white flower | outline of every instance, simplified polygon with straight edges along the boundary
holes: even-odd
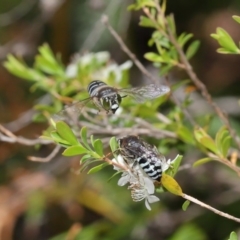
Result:
[[[153,195],[155,190],[155,186],[153,180],[149,178],[146,174],[138,164],[131,163],[129,164],[125,162],[121,155],[117,155],[119,156],[117,158],[112,160],[114,162],[122,166],[123,166],[123,168],[117,167],[119,166],[114,166],[114,170],[121,171],[123,172],[120,179],[119,179],[118,184],[119,186],[123,186],[129,183],[129,187],[127,188],[131,190],[131,194],[133,201],[141,201],[145,199],[145,205],[148,210],[152,210],[149,204],[160,200],[159,198]],[[128,170],[123,170],[123,169],[127,169]]]

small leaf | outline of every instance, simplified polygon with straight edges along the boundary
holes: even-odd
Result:
[[[228,240],[238,240],[238,237],[236,233],[235,232],[231,232],[230,237]]]
[[[144,16],[140,16],[140,21],[139,25],[145,27],[151,27],[155,28],[156,26],[156,24],[150,19]]]
[[[178,82],[171,85],[171,91],[174,91],[178,89],[182,86],[186,85],[192,81],[188,79],[184,80],[182,80]]]
[[[183,47],[188,41],[190,39],[193,37],[193,34],[189,34],[183,33],[178,37],[178,42],[181,47]]]
[[[175,159],[173,160],[172,161],[171,165],[167,170],[165,173],[173,177],[174,177],[177,172],[182,160],[183,155],[182,157],[182,155],[177,155]]]
[[[94,141],[94,145],[92,146],[94,146],[94,150],[101,156],[103,156],[103,144],[101,140],[99,139],[98,139]]]
[[[89,154],[87,154],[83,156],[80,161],[80,164],[82,164],[86,161],[91,159],[91,155]]]
[[[80,130],[80,135],[83,143],[85,147],[89,149],[90,150],[92,150],[88,143],[87,138],[87,128],[86,127],[82,127],[81,132]]]
[[[179,127],[178,125],[177,131],[177,135],[184,141],[189,144],[193,145],[195,142],[194,137],[192,133],[186,126],[180,125]]]
[[[231,17],[237,22],[240,23],[240,16],[237,16],[235,15]]]
[[[67,156],[71,156],[80,155],[84,153],[88,153],[88,150],[81,145],[77,145],[75,146],[71,146],[66,149],[62,154],[62,155]]]
[[[61,137],[62,138],[68,142],[69,143],[73,145],[78,145],[79,142],[78,141],[74,134],[70,128],[65,122],[61,121],[60,121],[56,123],[56,128],[57,132]]]
[[[94,147],[94,142],[95,140],[93,135],[91,135],[90,138],[92,146]]]
[[[161,58],[163,57],[153,52],[149,52],[149,53],[144,54],[144,57],[148,60],[154,62],[164,62],[163,58]]]
[[[120,171],[118,171],[112,175],[107,181],[108,182],[110,182],[111,178],[112,179],[119,174],[123,173]]]
[[[92,168],[88,171],[88,175],[89,174],[95,173],[101,170],[105,167],[109,165],[108,163],[104,163],[102,164],[101,164]]]
[[[200,44],[200,41],[196,40],[195,41],[194,40],[188,48],[186,52],[186,55],[187,59],[191,59],[195,54],[199,48]]]
[[[213,139],[201,128],[196,128],[194,131],[195,138],[196,138],[199,143],[200,143],[206,148],[217,154],[218,152],[219,154],[219,152],[215,143]]]
[[[196,161],[193,165],[193,167],[196,167],[211,161],[214,159],[208,158],[203,158],[201,159]]]
[[[112,152],[115,152],[119,147],[117,142],[116,137],[112,137],[109,142],[110,147]]]
[[[50,133],[50,135],[54,141],[58,143],[62,143],[66,145],[70,145],[68,144],[70,143],[65,140],[61,138],[61,136],[56,132],[54,131]]]
[[[164,188],[165,188],[170,192],[176,195],[182,196],[183,194],[181,187],[179,185],[174,178],[171,177],[171,176],[164,173],[163,174],[161,180],[161,182]]]
[[[183,211],[186,211],[189,205],[190,205],[190,201],[188,200],[187,200],[183,203],[182,207]]]
[[[231,142],[231,136],[228,136],[223,140],[222,145],[222,153],[224,157],[227,157],[228,152]]]

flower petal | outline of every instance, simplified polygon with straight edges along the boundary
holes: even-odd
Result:
[[[147,199],[149,203],[153,203],[159,201],[160,201],[160,199],[154,195],[150,195],[150,197],[149,195]]]
[[[130,180],[130,176],[128,173],[126,176],[125,172],[119,180],[118,179],[118,184],[119,186],[123,186],[127,184]]]
[[[145,189],[147,190],[148,194],[153,194],[155,190],[155,187],[153,181],[148,177],[144,177]]]
[[[145,205],[148,210],[151,211],[151,208],[149,204],[147,199],[145,199]]]

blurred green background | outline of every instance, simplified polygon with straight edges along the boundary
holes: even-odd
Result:
[[[154,204],[151,212],[147,211],[143,203],[133,203],[126,188],[117,187],[117,178],[107,182],[112,173],[110,168],[93,175],[77,175],[70,169],[78,169],[79,159],[69,159],[59,156],[48,163],[29,162],[26,157],[33,155],[46,156],[51,150],[50,146],[36,148],[0,142],[0,239],[7,240],[13,239],[20,240],[103,239],[119,239],[146,240],[150,239],[169,240],[218,240],[227,239],[231,231],[239,231],[239,225],[192,204],[185,213],[181,208],[184,199],[165,193],[160,196],[161,202]],[[143,59],[143,54],[149,50],[147,42],[151,35],[151,29],[138,27],[140,13],[126,11],[127,7],[133,1],[101,0],[2,0],[0,4],[0,60],[4,61],[9,52],[21,57],[31,65],[37,52],[38,46],[47,41],[55,53],[60,53],[65,64],[69,62],[74,53],[109,51],[113,60],[120,64],[128,59],[101,23],[100,18],[103,13],[107,14],[111,23],[129,47],[150,71],[155,71],[150,63]],[[209,36],[218,27],[222,27],[228,31],[235,41],[240,41],[240,27],[231,19],[231,15],[240,15],[240,0],[232,0],[193,1],[187,0],[177,1],[169,0],[167,4],[167,12],[174,14],[178,32],[192,32],[201,42],[200,50],[192,61],[195,70],[222,108],[226,111],[238,122],[240,114],[240,108],[236,104],[240,94],[240,56],[216,54],[217,42]],[[182,171],[176,176],[184,191],[221,210],[240,217],[240,197],[239,178],[232,172],[221,165],[211,163],[200,167]],[[31,138],[37,138],[48,125],[41,123],[32,123],[31,118],[35,112],[30,108],[38,101],[47,101],[40,90],[33,93],[29,91],[30,84],[9,74],[4,68],[0,65],[0,122],[7,128],[16,134]],[[145,80],[134,66],[131,72],[131,81],[135,86]],[[184,79],[184,73],[176,71],[171,74],[173,79]],[[183,157],[186,163],[194,161],[194,151]],[[204,109],[204,104],[196,105],[198,110]]]

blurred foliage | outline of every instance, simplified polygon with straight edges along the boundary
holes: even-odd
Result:
[[[231,223],[223,230],[213,226],[211,232],[203,223],[207,218],[204,212],[190,214],[196,209],[187,201],[178,203],[177,196],[168,196],[165,189],[177,195],[182,195],[182,190],[178,183],[184,188],[184,192],[198,195],[204,200],[207,194],[217,189],[218,183],[211,179],[212,174],[219,171],[223,180],[228,178],[218,193],[222,193],[224,188],[234,187],[230,183],[239,180],[234,172],[228,172],[228,167],[238,173],[238,164],[233,159],[233,154],[236,148],[226,127],[218,121],[216,125],[216,116],[203,116],[195,119],[196,126],[191,125],[185,114],[185,110],[192,104],[192,91],[185,91],[181,105],[177,105],[174,101],[168,101],[168,96],[163,96],[150,103],[137,104],[129,98],[124,98],[118,113],[113,116],[95,116],[90,120],[81,115],[78,120],[83,123],[81,128],[62,121],[55,122],[51,119],[53,115],[63,109],[64,104],[74,103],[87,98],[86,88],[91,81],[97,79],[117,88],[126,88],[130,86],[130,70],[133,62],[127,61],[119,65],[113,60],[108,51],[76,53],[70,63],[65,66],[59,54],[55,54],[47,43],[38,48],[38,52],[32,66],[21,58],[12,54],[8,55],[4,65],[7,70],[15,76],[28,81],[31,85],[30,92],[41,91],[50,95],[51,103],[35,104],[34,109],[38,110],[33,118],[33,122],[50,122],[49,127],[43,131],[43,138],[52,141],[65,148],[61,155],[77,159],[77,165],[67,167],[67,173],[71,167],[74,173],[82,173],[77,177],[73,173],[61,174],[54,181],[47,179],[48,188],[41,191],[31,189],[31,193],[18,198],[27,199],[27,210],[25,214],[25,219],[34,225],[44,221],[49,202],[59,205],[69,213],[70,218],[69,222],[63,217],[59,217],[58,221],[66,223],[64,227],[56,227],[57,231],[51,234],[51,240],[76,239],[110,239],[165,239],[174,240],[197,239],[201,240],[210,239],[220,239],[211,235],[218,231],[222,239],[237,240],[237,235],[233,230],[239,231],[238,224]],[[117,148],[116,138],[121,132],[117,134],[111,134],[111,129],[137,129],[139,119],[149,124],[152,135],[145,135],[144,139],[157,147],[159,151],[165,155],[180,153],[183,157],[179,155],[163,177],[162,182],[163,187],[157,189],[162,200],[159,204],[155,203],[151,212],[146,211],[142,203],[133,203],[126,188],[119,188],[116,183],[118,176],[112,177],[112,169],[105,169],[110,164],[102,161],[110,152],[113,157]],[[140,16],[139,25],[153,31],[147,45],[151,48],[144,55],[145,59],[149,60],[162,77],[177,69],[185,70],[179,53],[166,32],[170,30],[188,60],[194,57],[200,46],[200,40],[193,40],[193,33],[178,33],[176,24],[173,16],[164,14],[167,10],[167,5],[165,1],[161,2],[162,15],[158,12],[156,1],[150,0],[136,0],[127,10],[143,10],[144,16]],[[219,53],[239,54],[240,50],[231,37],[224,29],[219,27],[212,36],[220,45]],[[208,165],[210,176],[203,174],[199,166],[190,177],[195,181],[200,179],[202,186],[196,185],[187,188],[191,182],[188,178],[184,183],[181,167],[186,163],[192,166]],[[191,87],[190,80],[185,77],[171,86],[172,94],[186,88]],[[100,125],[102,132],[94,134],[94,128],[84,126],[84,122],[91,123],[96,126],[98,122],[106,125]],[[223,203],[217,200],[212,202],[230,208],[234,204],[239,204],[239,197],[229,202]],[[170,220],[163,218],[167,211],[171,213],[173,225],[168,229],[165,225]],[[165,136],[158,137],[157,130],[166,131],[176,137]],[[168,121],[159,120],[159,107]],[[220,164],[210,165],[213,161],[224,164],[224,169]],[[231,213],[236,216],[240,214],[237,209]],[[233,16],[234,20],[239,23],[239,16]],[[91,176],[84,174],[87,167]],[[220,221],[220,216],[215,216],[215,222]],[[230,222],[225,219],[221,221],[226,225]],[[222,196],[212,196],[220,200]],[[31,183],[32,175],[27,182]],[[173,213],[177,207],[177,215]],[[58,210],[51,215],[57,215]],[[174,180],[175,174],[178,181]],[[222,168],[226,173],[222,174]],[[77,202],[75,206],[72,201]]]

